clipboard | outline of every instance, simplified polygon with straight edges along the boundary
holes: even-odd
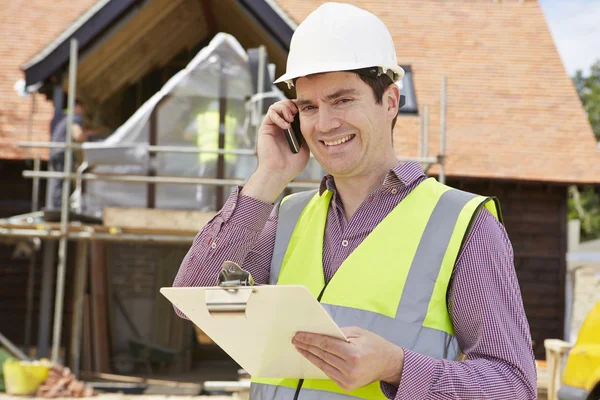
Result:
[[[256,286],[222,287],[203,287],[161,288],[160,292],[252,376],[268,378],[329,379],[326,375],[298,352],[291,342],[296,332],[301,331],[323,334],[338,338],[342,340],[347,340],[343,333],[327,312],[304,285],[261,285]]]

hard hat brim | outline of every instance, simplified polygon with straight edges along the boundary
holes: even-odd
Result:
[[[287,83],[289,87],[293,86],[293,80],[306,76],[314,74],[326,73],[335,72],[343,72],[355,70],[355,69],[371,67],[372,66],[354,66],[354,68],[315,68],[308,71],[299,71],[287,72],[274,81],[274,84],[283,83],[283,82]],[[403,68],[399,66],[393,67],[380,67],[386,70],[392,70],[395,74],[396,78],[393,82],[397,82],[401,81],[405,74],[405,72]]]

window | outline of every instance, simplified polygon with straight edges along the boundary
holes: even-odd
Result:
[[[417,102],[414,85],[413,76],[412,70],[410,66],[400,66],[405,70],[405,75],[402,80],[398,84],[400,88],[401,96],[404,96],[404,105],[402,105],[399,111],[399,114],[418,114],[418,109]]]

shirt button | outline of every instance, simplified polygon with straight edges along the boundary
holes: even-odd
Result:
[[[397,189],[395,188],[394,187],[391,191],[391,194],[396,194],[397,193]]]
[[[217,247],[216,242],[212,242],[211,247],[213,249],[215,249]]]
[[[347,247],[349,243],[348,244],[348,240],[343,240],[342,242],[342,246],[345,247]]]

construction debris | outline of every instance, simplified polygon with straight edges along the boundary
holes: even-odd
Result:
[[[47,378],[38,388],[36,394],[37,397],[47,398],[66,397],[74,397],[78,398],[85,397],[90,397],[95,395],[94,390],[82,381],[78,380],[68,367],[63,366],[59,364],[53,364],[49,371]]]

